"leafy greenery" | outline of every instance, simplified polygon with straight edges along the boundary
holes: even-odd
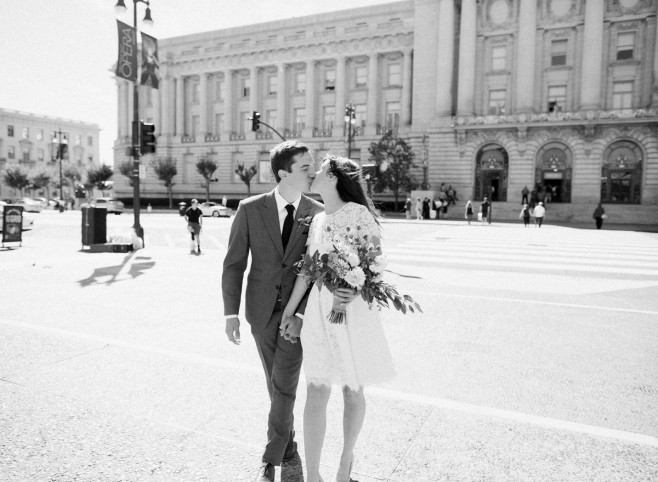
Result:
[[[7,167],[4,174],[4,181],[7,186],[14,189],[18,189],[22,198],[23,194],[23,189],[31,185],[27,172],[20,166],[14,167]]]
[[[100,190],[103,196],[105,190],[112,188],[108,183],[114,173],[111,167],[104,164],[96,168],[92,168],[88,170],[87,175],[87,185]]]
[[[373,142],[369,148],[371,162],[375,163],[378,168],[378,173],[374,181],[374,188],[375,192],[381,192],[387,189],[393,191],[395,202],[395,209],[397,212],[400,193],[407,193],[418,187],[418,183],[411,172],[412,168],[416,167],[413,161],[414,157],[414,153],[405,140],[393,135],[392,131],[388,131],[378,142]]]
[[[53,178],[52,172],[48,169],[42,168],[33,174],[31,178],[31,187],[36,190],[46,188],[47,192],[47,197],[50,198],[50,184]]]
[[[119,163],[119,170],[120,174],[121,174],[129,179],[129,184],[132,188],[134,185],[134,179],[132,174],[133,172],[133,160],[127,160]]]
[[[176,184],[173,180],[177,174],[177,160],[171,157],[159,157],[153,160],[152,160],[150,164],[159,180],[162,181],[167,190],[170,210],[173,205],[172,187]]]
[[[206,201],[210,201],[210,185],[212,178],[213,173],[217,170],[218,166],[216,162],[212,160],[202,157],[197,161],[196,166],[197,172],[205,179],[204,186],[206,190]]]
[[[234,171],[247,186],[248,196],[250,196],[250,184],[251,180],[258,172],[257,165],[254,163],[253,165],[246,169],[244,163],[238,163],[237,167]]]

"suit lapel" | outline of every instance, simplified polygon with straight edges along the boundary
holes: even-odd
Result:
[[[265,227],[274,245],[282,257],[284,254],[283,246],[282,242],[279,218],[276,201],[274,194],[274,190],[264,197],[260,207],[261,215]]]
[[[291,237],[288,243],[286,251],[286,255],[293,249],[295,245],[300,239],[304,231],[308,231],[309,227],[302,225],[299,221],[299,219],[309,216],[313,214],[309,208],[309,203],[305,196],[302,195],[299,206],[296,212],[295,219],[295,225],[292,230]]]

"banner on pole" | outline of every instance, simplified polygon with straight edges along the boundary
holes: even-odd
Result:
[[[117,76],[132,82],[137,82],[137,59],[136,36],[135,28],[117,20],[118,32],[118,56],[116,74]]]
[[[141,65],[140,84],[156,89],[159,87],[159,69],[158,50],[157,39],[142,32],[142,46],[141,57],[142,61]]]

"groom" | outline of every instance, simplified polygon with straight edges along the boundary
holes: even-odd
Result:
[[[273,148],[270,153],[271,167],[278,185],[272,192],[244,199],[238,207],[231,229],[227,254],[223,264],[222,287],[227,338],[233,343],[240,344],[240,321],[238,317],[244,273],[251,253],[251,267],[247,279],[245,317],[250,326],[265,374],[267,387],[271,401],[268,420],[267,443],[256,482],[274,481],[275,467],[298,456],[294,440],[293,410],[302,362],[302,346],[293,338],[280,336],[279,331],[283,309],[288,301],[296,278],[294,263],[300,260],[305,251],[309,226],[297,220],[313,216],[323,210],[324,206],[301,193],[308,191],[315,175],[314,163],[307,146],[296,141],[286,141]],[[291,322],[300,324],[306,301],[306,297],[298,307],[299,317]]]

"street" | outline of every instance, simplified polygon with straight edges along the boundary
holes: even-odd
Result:
[[[476,222],[383,220],[383,249],[389,260],[386,280],[417,300],[425,313],[407,316],[392,310],[382,314],[399,375],[387,385],[366,388],[367,416],[356,449],[355,480],[363,481],[631,480],[658,481],[658,234],[515,224],[483,226]],[[126,254],[81,252],[80,211],[34,213],[34,229],[23,233],[23,246],[0,250],[0,481],[242,481],[254,478],[266,437],[268,398],[261,365],[242,310],[241,346],[230,344],[225,337],[220,279],[232,218],[204,218],[200,256],[191,255],[184,218],[168,212],[142,213],[146,249]],[[335,387],[330,401],[322,473],[327,481],[335,472],[342,444],[342,395]],[[133,223],[132,212],[108,217],[108,235],[126,232]],[[302,417],[306,390],[302,378],[295,409],[297,438],[303,460]]]

